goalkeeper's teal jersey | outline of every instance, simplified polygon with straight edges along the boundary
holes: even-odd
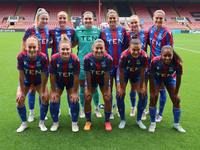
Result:
[[[84,69],[84,58],[88,53],[92,52],[92,48],[91,48],[93,43],[94,43],[95,40],[99,38],[101,30],[100,29],[100,28],[94,26],[93,25],[91,29],[87,29],[83,26],[81,26],[77,28],[76,27],[74,40],[77,41],[78,41],[78,48],[79,46],[78,56],[80,60],[80,65],[81,69]]]

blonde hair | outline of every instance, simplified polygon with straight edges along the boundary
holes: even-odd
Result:
[[[130,20],[132,18],[137,18],[139,21],[140,23],[140,20],[138,16],[139,15],[134,15],[130,16]]]
[[[38,38],[34,35],[30,35],[26,40],[24,50],[26,50],[26,45],[28,44],[26,44],[28,40],[35,39],[36,39],[36,40],[38,44],[38,48],[39,52],[41,49],[40,42]]]
[[[59,43],[59,48],[61,44],[64,43],[68,43],[70,46],[71,48],[71,42],[67,36],[66,34],[61,34],[61,39]]]
[[[38,31],[38,18],[41,16],[39,15],[46,14],[49,16],[49,13],[43,8],[39,8],[37,11],[36,15],[35,16],[35,28],[37,33]]]
[[[66,15],[68,18],[68,14],[64,11],[60,11],[57,15],[57,19],[58,17],[61,13],[62,13]]]
[[[154,16],[158,13],[162,13],[164,18],[165,18],[165,12],[162,10],[157,10],[154,12]]]
[[[112,13],[116,14],[117,17],[119,17],[116,11],[114,10],[109,10],[107,14],[107,19],[109,15],[110,14]]]

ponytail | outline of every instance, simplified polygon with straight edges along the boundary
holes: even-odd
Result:
[[[139,40],[137,36],[139,35],[138,34],[134,34],[131,38],[132,38],[129,44],[129,46],[132,44],[141,44],[140,38]]]

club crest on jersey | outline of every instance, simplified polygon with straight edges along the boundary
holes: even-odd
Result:
[[[41,66],[40,61],[37,61],[36,64],[37,67],[40,67]]]
[[[160,67],[157,67],[157,69],[158,71]]]
[[[118,35],[122,35],[123,34],[119,31],[118,30]]]
[[[145,37],[145,35],[143,34],[140,36]]]
[[[91,67],[93,64],[94,63],[90,63]]]
[[[94,29],[94,33],[97,33],[96,29],[95,31]]]
[[[58,34],[58,32],[55,32],[55,34]]]
[[[172,72],[174,71],[172,66],[171,68],[170,66],[169,71]]]
[[[128,60],[128,63],[130,63],[130,60]]]
[[[102,62],[102,67],[106,67],[106,66],[105,62]]]
[[[158,38],[162,38],[162,34],[160,34],[159,33]]]
[[[71,35],[71,32],[69,31],[67,31],[67,35]]]
[[[28,64],[26,63],[28,62],[24,61],[24,65]]]
[[[140,60],[138,60],[137,59],[136,64],[141,64]]]
[[[72,64],[70,62],[69,67],[69,68],[73,68]]]
[[[108,33],[105,34],[108,36]]]
[[[57,64],[57,67],[59,67],[59,64]]]

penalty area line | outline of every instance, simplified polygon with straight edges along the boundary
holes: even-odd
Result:
[[[181,49],[186,51],[190,51],[196,53],[200,53],[200,52],[192,50],[179,47],[173,46],[175,48]]]

